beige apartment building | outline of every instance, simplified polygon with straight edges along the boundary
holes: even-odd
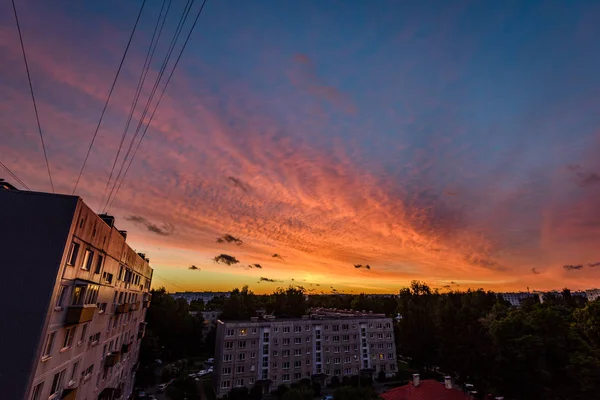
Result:
[[[289,384],[304,378],[320,379],[324,384],[334,376],[342,377],[367,373],[371,374],[383,371],[390,377],[396,370],[397,364],[392,319],[380,314],[320,309],[298,319],[277,319],[273,317],[253,318],[249,321],[217,321],[217,339],[213,377],[218,397],[226,394],[234,387],[242,386],[251,387],[258,382],[262,384],[265,392],[272,390],[280,384]]]
[[[149,305],[152,271],[144,254],[137,253],[126,244],[127,233],[116,229],[113,217],[95,214],[79,197],[12,190],[0,190],[0,260],[3,275],[0,299],[6,310],[0,344],[4,360],[0,369],[0,398],[35,400],[79,399],[83,400],[128,399],[132,393],[141,339],[144,334],[146,309]]]

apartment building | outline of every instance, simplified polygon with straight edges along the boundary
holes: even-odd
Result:
[[[519,307],[522,301],[526,300],[526,299],[535,297],[538,295],[526,292],[506,292],[504,293],[498,293],[498,295],[502,297],[505,301],[508,301],[511,305],[515,307]]]
[[[116,230],[113,217],[96,215],[79,197],[8,189],[0,191],[0,263],[2,267],[0,303],[5,307],[2,320],[5,325],[0,334],[0,349],[3,361],[0,366],[0,398],[7,399],[46,400],[62,399],[101,400],[128,399],[132,393],[141,339],[144,334],[146,309],[149,303],[152,271],[145,256],[134,251],[126,243],[127,232]]]
[[[250,387],[259,382],[266,393],[281,384],[289,384],[304,378],[318,379],[325,384],[334,376],[342,377],[367,373],[371,374],[383,371],[390,376],[396,371],[397,365],[392,319],[380,314],[353,312],[329,312],[325,310],[318,310],[313,313],[297,319],[278,319],[266,316],[262,319],[254,318],[249,321],[217,321],[217,335],[215,359],[215,369],[213,377],[217,394],[221,396],[229,392],[233,387],[242,386]]]

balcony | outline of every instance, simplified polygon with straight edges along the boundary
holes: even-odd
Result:
[[[93,319],[96,307],[96,305],[86,305],[84,306],[69,306],[66,313],[65,322],[66,325],[72,325],[79,324],[91,321]]]
[[[107,354],[104,360],[104,366],[105,368],[114,366],[115,365],[120,361],[120,352],[112,352],[108,354]]]
[[[140,303],[139,301],[130,304],[129,311],[136,311],[140,309]]]
[[[131,306],[127,303],[122,303],[120,304],[115,304],[114,313],[117,314],[127,313],[129,310],[129,306]]]
[[[73,388],[71,389],[64,389],[62,393],[61,400],[76,400],[77,398],[77,388]]]

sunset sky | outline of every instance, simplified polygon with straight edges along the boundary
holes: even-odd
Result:
[[[226,290],[246,284],[259,293],[294,284],[316,293],[332,291],[390,293],[418,278],[441,290],[476,288],[511,290],[597,287],[600,281],[600,10],[599,2],[513,1],[281,1],[209,0],[122,187],[109,212],[117,218],[117,228],[128,230],[130,246],[147,254],[155,271],[154,285],[172,290]],[[141,4],[137,1],[61,2],[18,0],[17,6],[56,192],[71,193]],[[35,191],[51,191],[10,1],[0,3],[0,160]],[[120,141],[162,1],[148,0],[76,194],[96,211],[99,207]],[[186,1],[173,0],[134,120],[136,125]],[[215,263],[212,258],[222,253],[234,256],[241,262],[231,266]],[[215,241],[226,233],[242,240],[243,245]],[[191,13],[196,14],[201,2],[195,1]],[[0,176],[15,183],[2,169]],[[134,134],[128,130],[125,147]]]

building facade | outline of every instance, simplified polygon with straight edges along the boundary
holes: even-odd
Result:
[[[597,300],[599,297],[600,299],[600,289],[590,289],[585,291],[588,301],[591,302]]]
[[[205,304],[212,300],[213,298],[223,296],[228,298],[230,296],[230,292],[176,292],[170,295],[175,299],[183,298],[189,303],[195,300],[195,301],[202,300]]]
[[[229,392],[233,387],[244,386],[250,387],[259,381],[263,386],[263,390],[268,391],[280,384],[289,384],[304,378],[319,378],[326,382],[334,376],[341,378],[362,373],[378,373],[382,371],[391,376],[397,369],[396,350],[393,331],[392,319],[382,314],[374,314],[353,312],[345,313],[321,311],[299,319],[277,319],[267,316],[263,319],[254,318],[249,321],[241,321],[229,322],[217,321],[217,336],[215,358],[215,368],[213,375],[217,395],[221,396]]]
[[[0,196],[0,250],[4,274],[3,281],[6,290],[0,295],[1,303],[10,306],[5,323],[14,329],[2,334],[0,342],[4,360],[0,375],[2,398],[34,400],[72,399],[127,399],[132,393],[141,339],[144,334],[146,309],[149,305],[152,270],[145,255],[137,253],[126,244],[127,232],[116,230],[113,217],[96,215],[79,197],[12,190],[1,190]]]
[[[512,306],[517,307],[519,307],[522,301],[529,298],[537,297],[537,295],[535,294],[530,293],[526,292],[508,292],[504,293],[498,293],[504,300],[509,302]]]

